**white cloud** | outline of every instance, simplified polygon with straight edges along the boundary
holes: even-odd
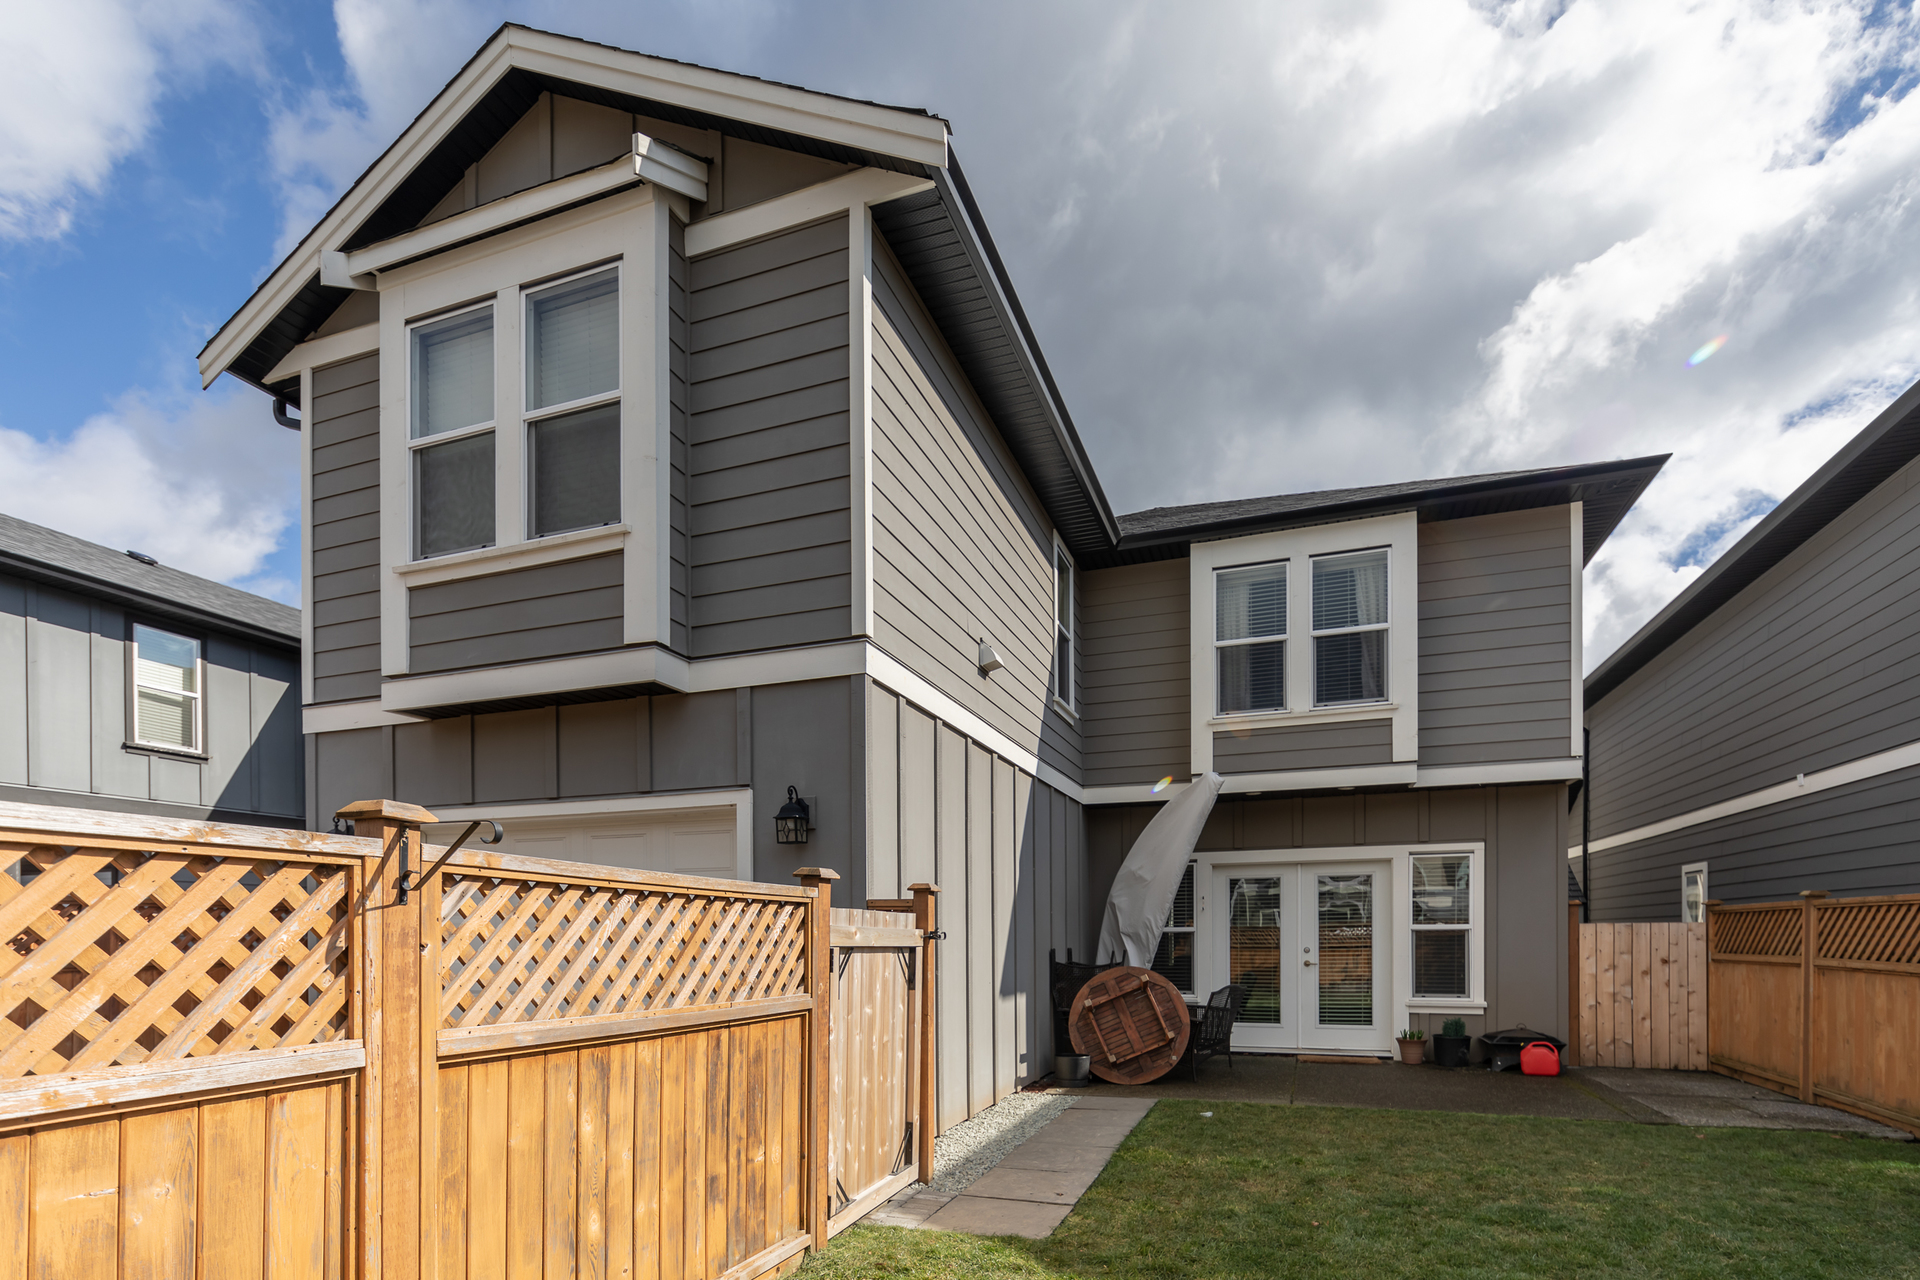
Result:
[[[0,426],[0,474],[7,477],[6,513],[114,548],[139,550],[172,567],[298,604],[299,583],[262,571],[298,513],[297,435],[274,427],[257,392],[236,387],[233,391],[165,398],[133,392],[62,439],[47,441]]]
[[[217,64],[252,64],[259,58],[255,32],[241,0],[176,0],[165,4],[126,0],[63,0],[59,3],[9,5],[0,44],[8,72],[0,78],[0,238],[16,240],[54,239],[67,232],[80,199],[101,189],[116,163],[140,145],[154,124],[158,102],[169,87]]]

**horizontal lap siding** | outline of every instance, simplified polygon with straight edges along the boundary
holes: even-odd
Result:
[[[690,264],[688,512],[691,652],[702,656],[840,639],[851,633],[849,410],[848,230],[845,216],[704,257]]]
[[[670,647],[681,654],[689,653],[688,566],[688,391],[690,312],[688,294],[689,269],[684,247],[685,231],[679,220],[670,220],[669,264],[670,348],[670,425],[671,429],[670,488]]]
[[[1085,755],[1084,783],[1089,786],[1151,782],[1168,775],[1184,777],[1190,769],[1190,679],[1189,560],[1181,559],[1089,572],[1082,584],[1081,644],[1085,654],[1082,703]]]
[[[1572,553],[1568,508],[1557,507],[1422,524],[1419,533],[1419,763],[1426,766],[1563,758],[1572,755]]]
[[[1587,878],[1593,918],[1607,921],[1677,920],[1680,912],[1681,866],[1707,861],[1711,897],[1732,905],[1794,898],[1803,889],[1822,889],[1837,897],[1920,892],[1920,863],[1913,855],[1913,833],[1920,822],[1920,769],[1907,769],[1639,842],[1593,853]]]
[[[1920,463],[1908,465],[1591,708],[1594,837],[1601,837],[1920,739],[1920,624]]]
[[[311,530],[314,699],[317,703],[379,696],[379,371],[377,354],[372,354],[313,372],[311,407],[312,487]]]
[[[1021,745],[1034,744],[1041,761],[1077,779],[1081,768],[1080,730],[1050,708],[1055,620],[1051,534],[1035,498],[1025,489],[983,409],[979,407],[914,294],[882,245],[875,246],[874,375],[874,626],[877,641],[910,669]],[[983,677],[978,668],[978,643],[983,636],[992,643],[1005,668]]]
[[[512,663],[619,647],[623,638],[622,554],[618,553],[412,589],[409,593],[411,671],[421,673]]]
[[[1350,767],[1392,763],[1392,720],[1384,719],[1261,728],[1213,733],[1215,771],[1226,774]]]

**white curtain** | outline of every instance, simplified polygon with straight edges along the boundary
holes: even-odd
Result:
[[[1122,962],[1130,966],[1150,967],[1189,859],[1213,807],[1223,781],[1219,774],[1209,771],[1164,805],[1141,833],[1117,873],[1103,913],[1101,932],[1095,953],[1096,963]]]

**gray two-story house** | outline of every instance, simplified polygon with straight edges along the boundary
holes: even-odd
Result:
[[[292,607],[172,568],[134,550],[124,553],[9,516],[0,515],[0,801],[295,828],[306,825],[302,731],[298,700],[300,612]]]
[[[939,1097],[943,1127],[1049,1070],[1048,951],[1089,953],[1113,868],[1158,802],[1199,772],[1228,775],[1161,965],[1196,992],[1238,976],[1260,989],[1239,1035],[1249,1047],[1378,1054],[1405,1023],[1460,1013],[1475,1023],[1564,1027],[1566,786],[1579,775],[1580,570],[1660,465],[1651,459],[1113,516],[938,119],[507,25],[496,34],[206,346],[203,377],[232,373],[301,411],[307,555],[302,682],[311,824],[353,799],[389,796],[429,806],[441,819],[497,818],[517,852],[783,882],[802,864],[837,868],[836,902],[895,896],[921,880],[942,886]],[[773,816],[792,794],[809,806],[809,842],[778,844]]]

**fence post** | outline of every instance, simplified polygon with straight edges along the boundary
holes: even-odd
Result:
[[[360,1243],[363,1280],[410,1280],[432,1274],[424,1239],[434,1215],[426,1201],[430,1175],[436,1164],[437,1067],[433,1067],[434,1019],[423,1008],[425,986],[435,975],[426,971],[419,897],[400,904],[398,889],[403,871],[420,871],[421,826],[437,819],[422,807],[389,800],[363,800],[344,805],[335,816],[353,821],[356,835],[380,840],[381,854],[363,873],[364,892],[360,903],[366,1054],[360,1113],[361,1148]]]
[[[1568,1060],[1570,1065],[1586,1065],[1581,1060],[1580,951],[1580,902],[1576,898],[1568,901]]]
[[[931,1184],[934,1172],[934,1139],[936,1127],[937,1001],[935,996],[937,943],[937,895],[940,889],[936,884],[921,882],[912,885],[915,921],[925,938],[922,949],[919,1100],[915,1140],[919,1182]]]
[[[807,1112],[808,1118],[805,1180],[814,1250],[825,1249],[829,1238],[830,1201],[828,1136],[830,1132],[831,1010],[831,892],[838,873],[828,868],[806,867],[793,872],[802,886],[818,890],[809,911],[806,951],[806,966],[813,1007],[809,1020],[807,1079]]]
[[[1814,1102],[1814,1027],[1813,1004],[1816,990],[1814,961],[1817,942],[1816,901],[1828,896],[1825,890],[1805,890],[1800,892],[1802,908],[1802,936],[1801,940],[1802,994],[1801,1041],[1799,1058],[1800,1100],[1810,1104]]]

